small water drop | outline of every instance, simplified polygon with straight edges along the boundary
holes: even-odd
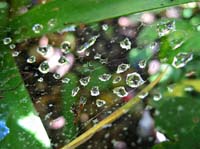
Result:
[[[43,82],[45,80],[41,77],[36,80],[39,82]]]
[[[95,87],[92,87],[91,91],[90,89],[91,96],[98,96],[100,94],[99,87],[97,86],[93,86]]]
[[[85,96],[81,96],[80,99],[79,103],[82,105],[85,105],[87,101],[87,98]]]
[[[182,52],[180,53],[179,53],[175,56],[173,60],[172,65],[173,66],[176,68],[180,68],[184,67],[187,63],[193,59],[193,54],[191,53]]]
[[[39,68],[38,68],[41,73],[45,74],[49,72],[49,68],[50,69],[47,61],[43,61],[39,66]]]
[[[29,63],[33,63],[36,62],[36,57],[35,56],[31,56],[26,60],[28,64]]]
[[[103,73],[105,74],[103,74],[99,76],[99,80],[104,81],[104,82],[109,80],[111,78],[111,74]]]
[[[9,48],[12,50],[16,48],[16,45],[15,44],[11,44],[10,43]]]
[[[67,54],[71,52],[69,51],[71,47],[71,45],[69,41],[63,41],[60,46],[61,50],[64,54]]]
[[[79,48],[81,49],[78,49],[77,53],[81,53],[84,52],[89,48],[94,45],[96,41],[99,36],[100,35],[97,35],[92,37],[88,40],[89,41],[85,43]]]
[[[117,76],[113,79],[112,83],[115,84],[120,82],[122,78],[120,77],[122,76]]]
[[[90,81],[90,76],[86,76],[88,77],[81,78],[79,81],[82,86],[87,86]]]
[[[147,92],[143,92],[141,93],[137,96],[141,99],[147,98],[146,97],[150,94]]]
[[[154,94],[153,99],[154,101],[158,101],[162,98],[162,94],[158,92],[159,93]]]
[[[60,79],[61,77],[61,75],[57,73],[54,73],[53,76],[55,79]]]
[[[94,55],[94,59],[96,60],[97,59],[101,59],[101,54],[97,53]]]
[[[70,79],[66,77],[67,78],[64,78],[60,81],[63,83],[68,84],[70,80]]]
[[[3,39],[3,44],[6,45],[10,44],[12,41],[13,40],[9,37],[7,37]]]
[[[142,69],[146,67],[147,61],[145,60],[140,60],[138,64],[138,66]]]
[[[39,24],[35,24],[32,28],[33,32],[37,34],[39,34],[43,29],[43,25]]]
[[[72,92],[71,96],[74,97],[77,95],[80,89],[80,87],[77,87],[73,89]]]
[[[102,26],[102,30],[107,31],[109,26],[107,25],[109,24],[103,24]]]
[[[96,100],[96,105],[97,107],[101,107],[105,105],[106,103],[106,101],[99,99]]]
[[[13,57],[17,57],[20,53],[19,51],[13,51],[12,54]]]
[[[123,64],[118,65],[116,73],[118,73],[116,74],[122,73],[126,71],[130,68],[130,65],[128,64],[121,63]]]
[[[145,81],[143,80],[139,73],[134,72],[129,74],[128,74],[126,78],[126,83],[129,87],[136,88],[142,85],[142,83],[143,85]]]
[[[107,64],[108,62],[108,58],[107,58],[102,59],[101,57],[100,62],[102,64]]]
[[[45,56],[48,52],[51,47],[52,46],[42,46],[37,48],[37,52],[43,56]]]
[[[117,96],[121,98],[121,97],[125,97],[129,94],[128,93],[123,86],[118,86],[120,87],[117,87],[113,89],[113,93],[117,95]]]
[[[48,21],[48,25],[51,29],[52,28],[56,25],[56,19],[53,18]]]
[[[157,24],[157,31],[159,36],[161,37],[166,35],[176,30],[175,21],[163,21]]]
[[[120,42],[120,46],[122,49],[126,49],[127,50],[131,49],[131,40],[130,42],[129,38],[126,38]]]
[[[65,56],[61,56],[58,61],[59,64],[61,65],[69,63],[69,62]]]

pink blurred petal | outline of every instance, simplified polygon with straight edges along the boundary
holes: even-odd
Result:
[[[44,37],[40,38],[39,42],[39,46],[47,46],[49,41],[47,37],[46,36],[42,36]]]
[[[62,116],[59,117],[51,121],[49,125],[50,127],[50,128],[54,129],[58,129],[62,128],[65,124],[65,118]]]

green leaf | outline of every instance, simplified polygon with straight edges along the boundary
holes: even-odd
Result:
[[[66,120],[66,124],[64,128],[64,133],[66,137],[67,141],[68,142],[75,137],[76,137],[77,133],[77,125],[74,124],[75,116],[74,118],[74,113],[72,113],[72,106],[76,103],[78,98],[77,96],[73,97],[71,96],[72,92],[72,91],[76,86],[77,88],[78,79],[76,75],[72,73],[69,73],[64,77],[70,79],[69,82],[70,83],[63,83],[62,90],[62,110],[63,116],[64,116]]]
[[[200,119],[200,108],[199,110],[200,103],[199,96],[196,97],[192,96],[187,96],[183,97],[173,97],[163,98],[159,101],[155,102],[156,106],[155,106],[159,112],[159,114],[155,118],[157,128],[159,128],[161,132],[165,133],[168,138],[169,138],[170,142],[159,145],[154,148],[165,148],[169,147],[174,148],[190,148],[192,145],[195,149],[196,148],[200,147],[200,145],[197,138],[199,138],[200,126],[199,127]]]
[[[50,148],[50,141],[39,117],[37,112],[35,110],[31,100],[25,87],[22,79],[16,66],[13,58],[10,53],[5,47],[1,47],[0,58],[0,67],[1,71],[0,76],[0,92],[1,96],[0,105],[0,114],[4,116],[0,118],[6,122],[7,127],[10,129],[10,133],[0,142],[1,149],[2,148],[10,149],[14,147],[17,149],[30,148]]]
[[[40,5],[32,9],[27,13],[12,20],[9,24],[10,32],[15,41],[19,41],[30,38],[40,36],[40,35],[56,31],[64,28],[68,25],[72,24],[89,23],[102,20],[129,14],[132,13],[136,13],[156,9],[176,5],[182,4],[184,3],[197,1],[199,0],[178,0],[174,1],[168,0],[165,1],[161,0],[149,0],[143,1],[123,0],[104,0],[98,1],[90,0],[84,1],[82,0],[74,2],[74,0],[53,0],[44,5]],[[37,35],[33,32],[32,28],[35,24],[39,24],[43,26],[43,29]]]

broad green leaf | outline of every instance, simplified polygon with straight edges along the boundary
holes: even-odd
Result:
[[[0,59],[0,71],[1,69],[0,78],[0,92],[1,96],[0,105],[0,115],[5,115],[1,119],[5,121],[7,126],[10,130],[10,132],[0,143],[1,148],[12,149],[13,147],[17,149],[30,148],[50,148],[50,141],[37,112],[35,110],[31,100],[25,87],[22,79],[16,66],[13,58],[7,48],[1,46]]]
[[[160,114],[155,117],[155,119],[157,128],[162,132],[166,134],[170,141],[169,143],[165,143],[158,146],[154,148],[165,148],[169,147],[174,148],[190,148],[192,145],[194,149],[200,147],[200,145],[197,139],[198,137],[199,139],[199,134],[200,128],[199,123],[200,115],[199,117],[200,112],[199,105],[200,107],[200,102],[199,97],[196,97],[186,96],[184,97],[173,97],[163,98],[159,101],[157,101],[156,106],[155,106]]]
[[[53,0],[44,5],[40,5],[32,9],[27,13],[21,16],[17,17],[10,22],[9,25],[10,32],[15,41],[19,41],[33,37],[36,37],[47,33],[56,31],[64,28],[68,25],[72,24],[89,23],[102,20],[129,14],[132,13],[136,13],[156,9],[185,3],[190,2],[199,1],[197,0],[178,0],[174,1],[168,0],[165,1],[161,0],[149,0],[143,1],[123,0],[100,0],[102,1],[86,0],[84,1],[82,0],[74,2],[73,0]],[[36,24],[42,25],[42,29],[37,34],[33,32],[32,28]]]

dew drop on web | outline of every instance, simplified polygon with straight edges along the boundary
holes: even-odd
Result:
[[[124,86],[120,86],[118,87],[117,87],[113,89],[113,93],[117,95],[119,97],[125,97],[129,94],[128,93],[125,88]]]
[[[9,37],[7,37],[3,39],[3,44],[6,45],[10,44],[12,41],[13,40]]]
[[[176,68],[180,68],[184,67],[187,63],[193,59],[193,54],[191,53],[182,52],[180,53],[179,53],[175,56],[173,60],[172,65],[173,66]]]
[[[99,99],[96,100],[96,105],[97,107],[101,107],[105,105],[106,103],[106,101]]]
[[[74,97],[77,95],[80,89],[80,87],[77,87],[73,89],[72,88],[72,92],[71,96]]]
[[[104,81],[102,82],[108,81],[111,77],[113,75],[105,73],[103,74],[98,77],[100,81]]]
[[[92,97],[93,96],[98,96],[100,94],[99,87],[97,86],[93,86],[95,87],[92,87],[90,91]]]
[[[82,86],[87,86],[90,81],[90,76],[86,76],[88,77],[81,78],[79,81]]]
[[[126,79],[126,83],[129,87],[134,88],[136,88],[142,85],[142,83],[143,85],[145,81],[143,80],[139,73],[135,72],[128,74],[127,75]]]
[[[131,49],[131,40],[130,42],[129,38],[126,38],[120,42],[120,46],[122,49],[126,49],[127,50]]]
[[[27,63],[31,63],[29,64],[34,63],[36,62],[36,57],[34,56],[29,56],[31,57],[27,58],[26,62],[27,60]]]
[[[33,32],[37,34],[39,34],[43,29],[43,25],[39,24],[35,24],[32,28]]]
[[[39,66],[39,68],[38,68],[40,72],[44,74],[48,73],[50,69],[47,61],[43,61]]]
[[[130,68],[130,65],[128,64],[121,63],[123,64],[118,65],[116,73],[118,73],[116,74],[122,73],[126,71]]]

